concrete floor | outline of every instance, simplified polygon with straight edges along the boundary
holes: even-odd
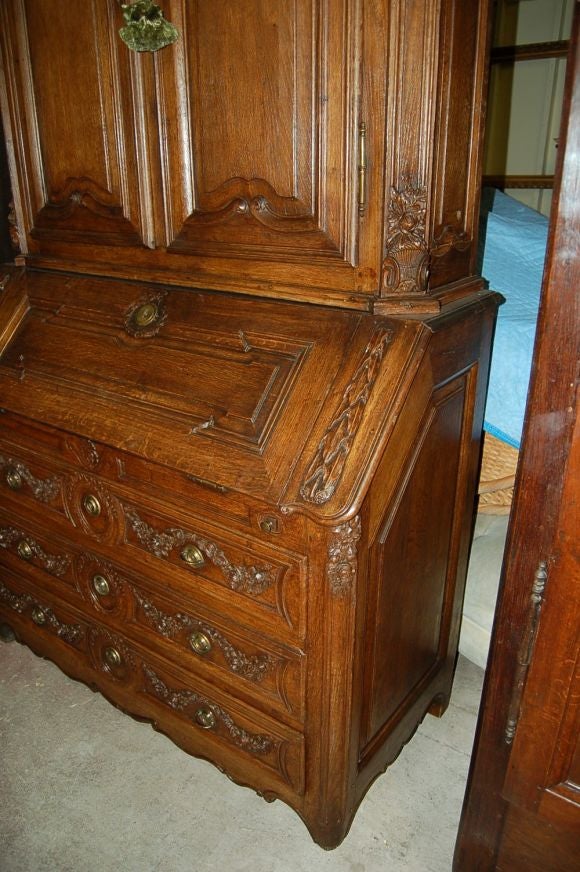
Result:
[[[248,789],[236,786],[209,764],[193,759],[147,725],[133,721],[79,683],[75,682],[16,642],[0,646],[0,740],[2,799],[0,806],[0,872],[204,872],[310,872],[314,869],[336,872],[449,872],[469,762],[484,671],[464,658],[460,658],[451,705],[442,720],[429,716],[395,763],[370,789],[341,848],[325,853],[313,843],[299,818],[281,802],[267,804]]]

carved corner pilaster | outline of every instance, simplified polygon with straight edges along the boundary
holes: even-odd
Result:
[[[354,587],[357,573],[357,557],[358,541],[361,535],[361,517],[357,515],[351,520],[332,528],[332,536],[328,544],[327,578],[331,592],[337,596],[343,596],[349,594]]]
[[[427,242],[426,216],[427,210],[427,188],[418,182],[413,182],[410,177],[405,177],[400,188],[392,187],[386,215],[387,233],[385,245],[385,255],[382,267],[382,293],[389,295],[393,294],[400,295],[425,294],[427,290],[429,269],[429,246]]]

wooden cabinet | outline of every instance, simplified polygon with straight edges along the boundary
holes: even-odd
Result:
[[[441,715],[450,694],[470,537],[487,369],[498,298],[473,274],[487,3],[341,0],[166,2],[163,11],[178,30],[178,41],[156,52],[131,52],[118,35],[123,22],[120,3],[94,0],[74,15],[46,0],[10,0],[2,6],[2,103],[22,252],[18,267],[6,267],[0,303],[0,613],[9,631],[134,715],[149,719],[185,749],[213,761],[235,779],[296,808],[319,843],[332,848],[343,838],[366,788],[400,750],[427,711]]]
[[[136,273],[169,283],[364,308],[408,309],[409,301],[434,312],[439,289],[472,276],[480,146],[480,116],[487,3],[414,0],[368,3],[357,0],[302,0],[294,5],[278,0],[203,3],[171,0],[164,10],[180,31],[179,41],[156,53],[131,53],[117,35],[122,10],[116,0],[92,0],[79,17],[47,0],[8,0],[1,12],[6,76],[4,101],[22,241],[31,263],[131,277]]]

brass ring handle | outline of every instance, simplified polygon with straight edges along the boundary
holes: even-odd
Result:
[[[40,607],[36,607],[31,611],[31,616],[34,623],[40,626],[46,623],[46,615],[44,611]]]
[[[108,666],[113,667],[119,667],[122,663],[122,657],[119,651],[111,646],[104,649],[103,654],[104,660]]]
[[[26,540],[21,540],[17,546],[17,552],[20,557],[25,560],[29,560],[32,558],[33,554],[32,548]]]
[[[99,574],[94,574],[92,581],[92,585],[93,589],[97,595],[102,597],[107,596],[110,592],[110,586],[108,580],[103,576]]]
[[[82,502],[82,506],[86,514],[87,514],[93,517],[98,517],[101,512],[101,505],[99,499],[93,494],[88,493],[84,495]]]
[[[212,648],[212,643],[209,637],[204,632],[196,632],[191,635],[189,639],[190,646],[197,654],[204,655],[210,652]]]
[[[216,722],[216,718],[214,714],[210,709],[206,707],[202,707],[196,711],[195,717],[197,722],[202,728],[207,729],[211,729],[215,726]]]
[[[198,568],[204,565],[205,559],[201,551],[194,545],[189,544],[183,549],[180,555],[182,560],[190,566]]]
[[[20,490],[23,484],[23,480],[21,475],[15,468],[10,468],[6,474],[6,482],[9,487],[13,490]]]

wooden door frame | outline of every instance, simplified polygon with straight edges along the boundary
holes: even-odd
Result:
[[[472,760],[453,864],[454,872],[487,872],[496,869],[508,804],[502,793],[511,753],[510,732],[517,729],[518,695],[524,690],[525,677],[517,661],[529,626],[531,590],[543,563],[549,566],[557,550],[558,521],[576,414],[577,363],[580,328],[578,313],[578,290],[580,286],[580,256],[577,243],[580,224],[580,59],[578,51],[579,5],[577,1],[570,46],[557,167],[537,333],[523,439],[490,652]]]

